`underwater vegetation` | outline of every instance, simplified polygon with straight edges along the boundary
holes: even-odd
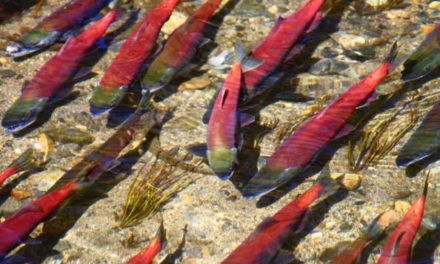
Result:
[[[148,170],[141,169],[137,176],[132,179],[124,206],[123,205],[122,213],[116,216],[119,223],[119,227],[124,228],[137,225],[142,222],[144,218],[152,216],[156,213],[177,193],[191,183],[191,179],[182,172],[178,172],[176,167],[171,167],[166,163],[155,161]]]
[[[417,107],[413,105],[406,105],[406,104],[398,108],[394,108],[391,112],[378,116],[361,131],[359,139],[353,137],[349,139],[347,157],[352,171],[358,172],[366,168],[366,167],[374,165],[381,160],[392,150],[405,134],[409,132],[417,123],[419,116]],[[397,119],[399,115],[405,117]],[[406,113],[401,113],[405,111],[406,109]]]
[[[364,0],[349,1],[327,0],[278,1],[225,0],[83,1],[0,1],[0,47],[8,57],[0,57],[0,111],[3,129],[0,139],[3,156],[0,177],[0,262],[161,263],[432,263],[439,248],[438,164],[429,165],[440,157],[438,127],[440,112],[438,87],[439,46],[438,1]],[[146,240],[154,231],[159,218],[160,226],[150,241]],[[34,10],[45,15],[38,21]],[[16,86],[28,78],[20,91]],[[183,241],[178,242],[183,225]]]

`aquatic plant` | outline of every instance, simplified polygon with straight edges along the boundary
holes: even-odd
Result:
[[[137,225],[145,218],[153,215],[159,211],[173,196],[191,183],[191,178],[183,173],[179,173],[174,166],[169,166],[168,164],[156,160],[146,171],[143,167],[133,180],[130,186],[125,203],[122,210],[122,214],[116,215],[116,219],[119,223],[119,227],[125,228]]]
[[[379,116],[370,123],[361,133],[360,137],[357,139],[353,137],[349,140],[348,147],[348,155],[347,153],[350,168],[353,172],[357,172],[371,165],[377,164],[380,160],[384,158],[403,136],[415,126],[419,117],[419,111],[416,105],[409,105],[406,104],[401,107],[393,110],[389,113]],[[402,114],[402,112],[409,106],[409,110]],[[402,119],[398,117],[402,115]]]

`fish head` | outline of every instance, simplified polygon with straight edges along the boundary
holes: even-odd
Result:
[[[89,102],[90,104],[90,111],[93,116],[97,116],[117,106],[121,102],[125,95],[128,88],[128,86],[122,86],[115,89],[108,90],[110,89],[104,89],[100,87],[95,88],[92,97]]]
[[[12,107],[8,109],[4,116],[2,121],[2,125],[5,129],[7,133],[15,133],[20,131],[34,123],[37,119],[40,112],[42,111],[48,100],[44,98],[38,100],[26,102],[19,99],[14,103]]]
[[[34,29],[29,32],[23,36],[13,45],[8,46],[6,49],[6,53],[7,55],[15,58],[25,56],[35,52],[43,48],[51,45],[57,41],[61,34],[57,31],[47,32],[39,30]]]
[[[280,186],[285,184],[304,170],[302,167],[292,167],[285,169],[276,169],[264,166],[249,182],[242,191],[243,198],[251,199],[260,197],[274,190]]]
[[[220,179],[225,180],[229,179],[233,172],[237,157],[237,148],[221,148],[223,149],[207,150],[207,156],[209,164],[212,169]]]
[[[142,84],[142,88],[143,90],[147,90],[152,93],[157,91],[169,84],[176,75],[178,71],[175,68],[171,67],[158,67],[158,69],[151,68],[147,73],[143,80]]]

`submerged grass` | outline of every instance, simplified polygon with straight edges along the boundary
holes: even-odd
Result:
[[[350,169],[354,172],[358,172],[371,165],[375,165],[390,152],[393,147],[397,144],[402,137],[416,125],[419,117],[419,110],[416,104],[405,104],[398,109],[394,109],[389,113],[379,116],[367,125],[361,133],[359,138],[350,138],[348,145],[348,158]],[[407,109],[409,111],[403,111]]]
[[[170,166],[164,162],[155,161],[149,168],[145,169],[145,165],[140,171],[133,180],[129,188],[128,194],[121,214],[116,216],[119,223],[119,227],[124,228],[131,227],[140,224],[143,219],[151,216],[158,212],[173,196],[192,182],[189,176],[181,172],[179,172],[175,166]]]

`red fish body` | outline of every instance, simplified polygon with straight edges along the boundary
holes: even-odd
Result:
[[[145,18],[138,24],[124,43],[115,59],[105,73],[98,87],[94,91],[93,95],[90,101],[91,113],[97,115],[114,107],[120,102],[125,94],[128,87],[132,82],[138,73],[144,63],[152,54],[156,47],[156,41],[163,25],[169,18],[174,9],[180,0],[164,0],[148,13]]]
[[[197,49],[206,39],[204,33],[207,23],[219,6],[222,1],[220,0],[208,0],[205,4],[195,11],[193,15],[182,25],[175,30],[169,37],[162,51],[150,66],[142,81],[142,88],[145,94],[146,91],[152,92],[157,91],[166,85],[186,66],[187,66],[196,53]]]
[[[309,189],[287,205],[281,209],[272,217],[261,223],[254,232],[223,261],[222,264],[252,264],[257,263],[262,264],[270,262],[277,252],[278,249],[291,231],[299,226],[303,220],[311,204],[323,194],[325,190],[325,185],[318,183]]]
[[[6,113],[2,121],[3,127],[9,132],[16,132],[26,127],[35,122],[39,114],[50,100],[54,98],[63,86],[72,79],[79,69],[80,62],[96,41],[102,37],[112,22],[116,19],[118,12],[113,10],[104,17],[78,36],[69,40],[56,55],[51,58],[38,72],[30,82],[24,86],[20,97]]]
[[[257,92],[258,86],[262,84],[265,79],[274,73],[279,66],[288,56],[293,47],[308,29],[311,24],[317,23],[321,15],[320,11],[326,0],[310,0],[297,11],[290,16],[284,19],[280,18],[264,41],[251,52],[252,56],[256,59],[263,62],[261,66],[244,74],[245,86],[246,87],[248,96],[252,96]]]
[[[243,190],[243,196],[250,198],[260,196],[275,189],[279,186],[286,183],[305,169],[314,159],[326,145],[329,141],[338,135],[342,130],[353,112],[372,95],[375,89],[389,73],[392,66],[391,62],[384,61],[379,67],[358,83],[339,96],[337,100],[332,103],[319,113],[304,123],[276,149],[275,153],[269,158],[261,170],[251,180]]]
[[[92,17],[98,13],[104,6],[110,2],[109,0],[73,0],[62,6],[49,16],[44,19],[33,29],[28,33],[20,38],[15,45],[7,47],[7,51],[8,55],[16,57],[27,55],[45,47],[49,46],[56,42],[61,36],[69,30],[81,24],[88,18]]]
[[[0,258],[4,257],[6,254],[26,238],[29,233],[40,223],[49,217],[61,203],[75,191],[76,191],[79,185],[74,182],[66,185],[56,191],[50,192],[44,195],[25,206],[11,217],[0,223]]]
[[[235,137],[236,137],[237,115],[237,106],[242,80],[242,71],[240,63],[235,63],[226,79],[220,92],[216,100],[211,118],[208,125],[207,146],[208,152],[207,154],[209,163],[211,167],[218,176],[223,179],[229,178],[233,169],[234,162],[235,164],[237,151]]]
[[[377,263],[378,264],[405,264],[409,263],[412,246],[414,239],[421,224],[424,212],[429,176],[426,181],[423,195],[413,203],[412,207],[407,212],[388,240]]]

